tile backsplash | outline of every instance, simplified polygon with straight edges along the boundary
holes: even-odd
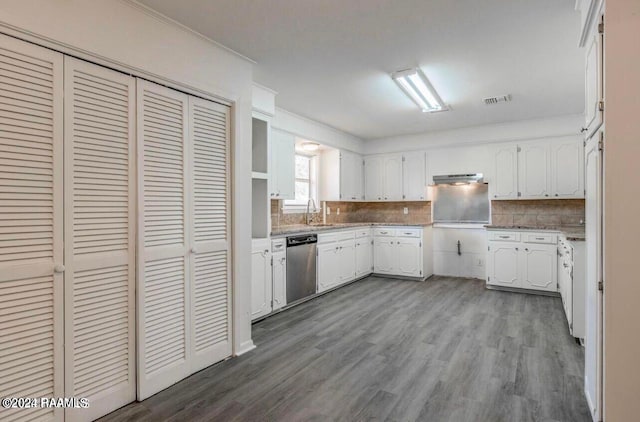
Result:
[[[330,214],[327,215],[327,223],[351,223],[370,222],[389,223],[412,224],[426,224],[431,222],[431,202],[427,201],[412,201],[410,202],[327,202],[326,204],[330,209]],[[403,209],[408,207],[408,214],[404,214]],[[338,209],[341,211],[338,216]]]
[[[511,201],[505,200],[495,201],[491,201],[492,224],[499,225],[530,226],[535,227],[541,227],[583,224],[585,216],[585,201],[582,199],[554,199],[552,200],[515,200]]]

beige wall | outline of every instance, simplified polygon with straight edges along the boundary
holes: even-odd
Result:
[[[640,0],[606,0],[605,23],[605,106],[604,191],[604,300],[605,304],[604,317],[605,342],[604,363],[604,420],[612,422],[638,420],[640,413],[640,274],[638,263],[638,240],[640,236],[640,179],[638,170],[640,159]]]
[[[251,339],[250,266],[246,265],[251,249],[251,226],[245,222],[251,221],[251,149],[252,63],[233,52],[158,16],[134,2],[123,0],[1,0],[0,5],[0,31],[82,58],[117,69],[137,74],[193,93],[215,97],[232,104],[232,128],[234,136],[233,157],[233,170],[234,338],[234,353],[240,353],[254,347]]]

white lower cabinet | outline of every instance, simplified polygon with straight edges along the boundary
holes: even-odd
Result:
[[[355,273],[355,277],[358,278],[365,276],[373,272],[373,242],[372,238],[369,234],[368,236],[356,239],[355,246],[355,262],[356,268]]]
[[[431,248],[427,246],[431,232],[430,227],[421,228],[415,227],[376,227],[374,231],[374,273],[378,274],[409,277],[424,278],[431,275]]]
[[[585,338],[586,317],[585,313],[586,291],[585,273],[586,269],[586,265],[584,257],[585,249],[585,241],[569,241],[563,234],[558,241],[557,258],[558,285],[561,296],[566,317],[570,332],[576,338]]]
[[[280,309],[286,305],[286,238],[274,240],[272,243],[272,254],[271,258],[272,266],[272,312]]]
[[[251,294],[251,311],[252,321],[273,312],[271,303],[272,299],[271,258],[269,239],[254,239],[252,243],[251,264],[252,273]]]
[[[338,256],[338,274],[337,279],[339,284],[345,283],[351,281],[355,278],[356,265],[355,244],[355,240],[352,239],[343,241],[338,244],[339,248],[337,256]]]
[[[487,286],[516,288],[552,292],[557,292],[557,235],[549,232],[544,233],[503,231],[488,231],[489,239],[487,257]]]
[[[551,245],[527,245],[521,253],[522,259],[522,274],[521,287],[526,289],[548,291],[553,292],[557,292],[557,246],[553,244]]]
[[[338,254],[339,248],[338,244],[333,242],[328,244],[319,244],[317,248],[317,291],[322,292],[331,288],[338,284],[339,271],[338,268],[340,258]]]

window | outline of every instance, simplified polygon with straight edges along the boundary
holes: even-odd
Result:
[[[309,199],[313,199],[316,205],[316,209],[312,209],[317,212],[317,160],[316,158],[303,155],[295,155],[295,199],[291,200],[285,200],[283,209],[295,212],[305,210]]]

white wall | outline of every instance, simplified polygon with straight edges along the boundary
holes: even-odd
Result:
[[[0,31],[70,54],[117,69],[133,73],[190,92],[220,99],[232,105],[233,125],[233,193],[234,353],[241,353],[252,348],[250,317],[250,266],[245,265],[250,260],[251,242],[251,226],[246,222],[251,220],[251,131],[252,63],[239,55],[155,14],[135,3],[122,0],[3,0],[0,4]]]
[[[275,115],[272,121],[272,127],[292,134],[298,137],[339,149],[347,150],[358,153],[363,153],[364,149],[364,142],[359,138],[329,126],[296,114],[280,108],[276,107]]]
[[[433,228],[433,248],[434,274],[439,275],[485,279],[486,275],[485,264],[486,259],[487,239],[486,231],[481,224],[473,228],[460,228],[459,225],[436,224]],[[461,244],[460,251],[462,255],[458,255],[457,244],[459,240]]]
[[[584,122],[584,118],[582,114],[550,118],[521,121],[464,128],[452,130],[425,133],[396,137],[371,140],[365,142],[364,153],[369,154],[397,152],[457,146],[457,147],[499,142],[527,140],[572,135],[578,134]]]

